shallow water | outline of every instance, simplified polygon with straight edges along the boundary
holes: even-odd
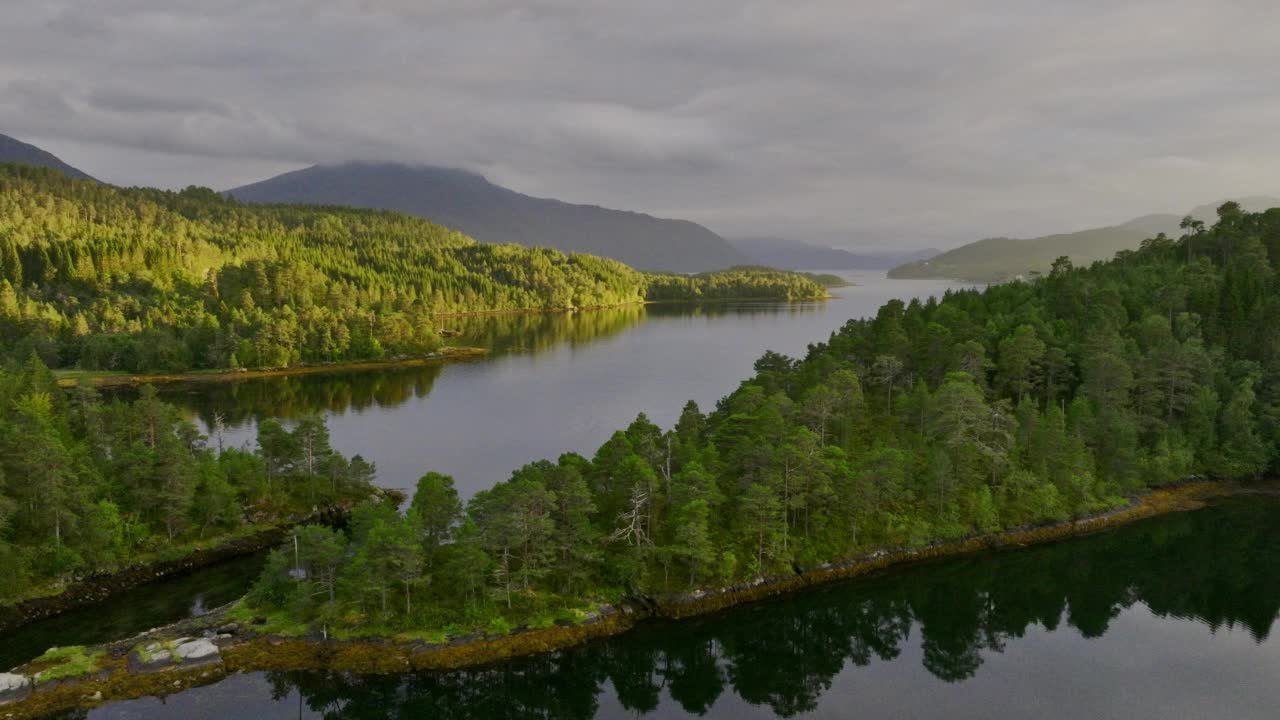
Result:
[[[40,655],[52,646],[96,644],[124,638],[151,628],[185,618],[200,615],[243,596],[253,578],[260,573],[266,553],[258,553],[200,569],[188,574],[134,588],[111,597],[90,607],[79,609],[0,634],[0,668],[8,669]]]

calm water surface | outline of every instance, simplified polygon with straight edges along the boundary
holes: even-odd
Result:
[[[252,444],[257,418],[289,418],[317,411],[327,418],[336,448],[349,455],[358,453],[377,464],[380,485],[409,489],[429,469],[454,475],[465,497],[505,479],[522,464],[572,451],[589,455],[642,411],[664,428],[673,424],[686,400],[694,399],[706,410],[752,373],[752,365],[767,349],[799,356],[811,342],[823,342],[849,319],[872,315],[889,299],[941,295],[952,283],[941,281],[892,281],[877,273],[849,273],[856,286],[837,290],[839,298],[819,303],[737,303],[700,306],[660,305],[578,313],[492,316],[451,321],[463,334],[457,343],[492,348],[492,355],[481,361],[403,370],[260,379],[190,388],[162,388],[165,399],[185,407],[208,428],[217,412],[225,419],[224,445]]]
[[[713,720],[753,718],[1151,718],[1274,718],[1280,705],[1280,643],[1270,637],[1280,603],[1280,500],[1257,496],[1222,502],[1206,510],[1151,519],[1119,530],[1060,544],[910,566],[677,625],[648,623],[625,635],[564,652],[470,672],[376,676],[317,673],[244,674],[169,697],[118,703],[88,713],[93,719],[308,718],[556,718],[705,717]]]
[[[115,595],[91,607],[67,613],[3,633],[0,637],[0,668],[11,668],[40,655],[50,647],[78,644],[96,644],[121,639],[157,626],[188,617],[200,615],[243,596],[250,581],[260,573],[267,554],[260,553],[217,564],[194,573],[138,587]]]

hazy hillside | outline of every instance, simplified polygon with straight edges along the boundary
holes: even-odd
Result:
[[[908,262],[937,255],[940,251],[935,248],[914,251],[858,252],[777,238],[754,237],[731,239],[730,243],[749,258],[754,263],[777,268],[799,270],[846,270],[851,269],[874,270],[886,270]]]
[[[456,169],[422,166],[353,163],[335,166],[314,166],[226,192],[240,200],[255,203],[303,203],[393,210],[425,218],[467,234],[483,242],[552,247],[567,252],[582,252],[614,258],[639,269],[690,272],[724,268],[748,262],[746,257],[709,229],[688,221],[656,218],[648,215],[532,197],[493,184],[480,175]]]
[[[0,163],[15,163],[50,168],[58,170],[71,177],[81,179],[94,179],[86,173],[64,162],[56,156],[33,145],[25,143],[7,135],[0,134]]]
[[[1180,237],[1179,223],[1184,215],[1166,214],[1153,214],[1140,217],[1118,225],[1028,239],[990,238],[971,243],[932,257],[899,265],[889,272],[890,277],[901,279],[928,278],[951,278],[979,282],[996,282],[1035,272],[1046,272],[1057,258],[1066,255],[1078,266],[1111,258],[1119,251],[1136,249],[1142,241],[1162,232],[1171,237]],[[1280,205],[1280,199],[1260,196],[1237,200],[1247,212],[1257,212]],[[1188,214],[1209,224],[1215,221],[1218,202],[1196,207]]]

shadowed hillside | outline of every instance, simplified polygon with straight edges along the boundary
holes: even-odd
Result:
[[[482,176],[462,170],[427,166],[353,163],[335,166],[314,166],[227,191],[241,201],[257,203],[302,203],[393,210],[425,218],[462,232],[483,242],[552,247],[567,252],[582,252],[613,258],[639,269],[690,272],[720,269],[745,263],[746,257],[715,233],[693,222],[657,218],[644,214],[533,197],[492,184]]]

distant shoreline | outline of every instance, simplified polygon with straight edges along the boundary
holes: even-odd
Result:
[[[280,368],[248,369],[222,369],[175,373],[140,374],[112,371],[54,370],[59,386],[72,387],[84,384],[99,388],[109,388],[172,383],[214,383],[249,379],[383,369],[393,369],[415,367],[475,359],[488,354],[489,349],[474,347],[446,347],[434,353],[415,357],[380,360],[303,364]]]
[[[131,373],[123,371],[104,371],[69,369],[57,369],[53,371],[59,386],[70,389],[83,384],[99,388],[135,387],[148,384],[213,383],[251,379],[357,371],[418,367],[449,362],[474,360],[489,354],[489,348],[462,346],[447,346],[434,353],[419,356],[380,360],[307,363],[278,368],[240,369],[223,368],[176,373]],[[607,305],[545,309],[488,310],[437,314],[436,318],[454,318],[571,313],[653,305],[708,305],[735,302],[785,303],[822,302],[836,297],[828,293],[821,297],[788,299],[765,297],[738,297],[648,300]],[[852,282],[838,287],[854,287]]]

